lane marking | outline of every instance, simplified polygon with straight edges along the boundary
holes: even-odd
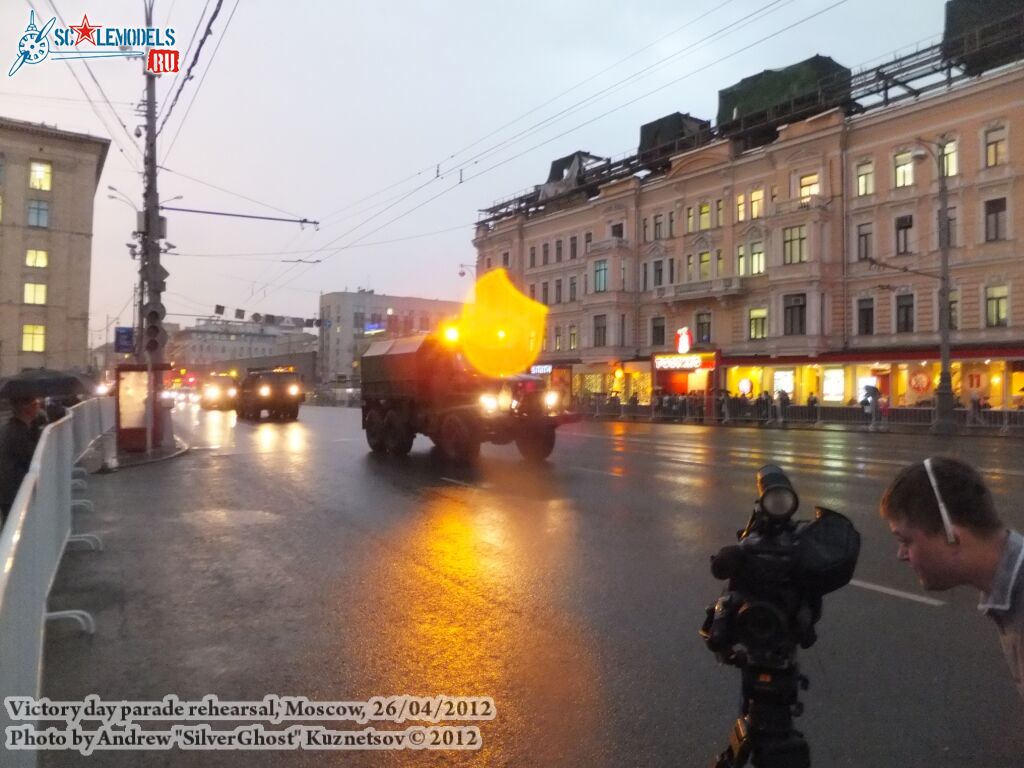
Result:
[[[447,482],[465,487],[476,488],[474,484],[443,476],[440,479]]]
[[[850,584],[854,586],[888,595],[905,599],[936,607],[944,606],[946,603],[943,601],[874,584],[855,579],[851,579]]]
[[[622,479],[625,479],[625,474],[595,469],[587,467],[573,465],[569,465],[567,468],[571,469],[614,477]]]

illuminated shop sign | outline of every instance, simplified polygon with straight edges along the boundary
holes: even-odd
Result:
[[[654,366],[656,370],[693,371],[701,369],[713,369],[715,365],[715,355],[711,354],[691,354],[687,355],[675,354],[654,355]]]
[[[681,327],[676,332],[675,344],[677,353],[681,355],[685,355],[689,353],[692,346],[692,334],[688,327]]]
[[[845,390],[845,376],[844,369],[825,369],[823,376],[823,400],[833,402],[841,402],[846,399]]]
[[[795,378],[793,370],[780,370],[774,372],[773,383],[775,392],[783,391],[791,395],[794,393],[794,384]]]
[[[548,364],[539,364],[531,366],[530,371],[531,375],[547,375],[552,373],[552,365]]]

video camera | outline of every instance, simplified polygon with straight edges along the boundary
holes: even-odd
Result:
[[[814,521],[793,521],[799,501],[791,482],[780,467],[766,464],[757,474],[758,499],[745,529],[737,533],[738,544],[723,547],[711,560],[712,575],[729,583],[720,598],[709,607],[700,634],[719,661],[742,669],[743,706],[730,738],[730,746],[713,762],[716,768],[743,766],[751,756],[757,768],[810,768],[810,750],[801,733],[792,728],[792,719],[803,711],[797,692],[808,687],[808,679],[800,674],[796,659],[797,646],[807,649],[817,640],[815,625],[821,616],[823,596],[847,584],[854,573],[860,547],[860,535],[846,516],[817,506]]]

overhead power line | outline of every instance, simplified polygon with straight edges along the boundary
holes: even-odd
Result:
[[[198,61],[206,41],[212,32],[212,26],[218,15],[224,0],[217,0],[217,3],[207,23],[206,28],[201,38],[185,74],[178,87],[165,115],[164,116],[157,132],[157,134],[161,133],[172,113],[174,108],[177,103],[183,89],[191,78],[193,69]]]
[[[207,0],[200,15],[197,20],[188,44],[182,56],[182,60],[188,60],[189,55],[196,36],[208,9],[210,0]],[[174,91],[181,74],[180,66],[172,81],[168,90],[168,94]],[[158,113],[158,118],[163,115],[163,111],[168,101],[165,99],[162,104]]]

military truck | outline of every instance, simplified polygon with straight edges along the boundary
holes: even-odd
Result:
[[[482,443],[506,444],[514,441],[525,460],[536,462],[545,460],[554,448],[556,427],[576,418],[566,411],[563,393],[547,388],[541,378],[524,374],[500,378],[488,377],[474,370],[456,344],[435,333],[373,342],[361,358],[362,422],[371,451],[402,456],[409,453],[417,433],[429,436],[447,460],[464,465],[477,459]]]

